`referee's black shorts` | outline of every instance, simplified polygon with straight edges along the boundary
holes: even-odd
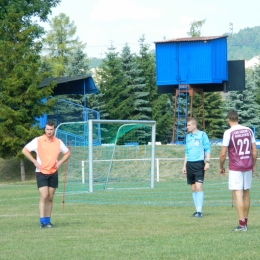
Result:
[[[205,175],[204,166],[205,165],[204,161],[200,161],[190,162],[189,161],[186,163],[187,179],[187,183],[191,185],[194,184],[195,184],[195,182],[203,183],[204,181],[204,173]]]
[[[36,177],[38,189],[45,186],[54,188],[58,188],[58,171],[54,172],[56,173],[50,174],[44,174],[40,172],[36,172]]]

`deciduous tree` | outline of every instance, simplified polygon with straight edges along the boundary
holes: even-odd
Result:
[[[70,18],[66,14],[62,13],[52,19],[49,24],[51,28],[47,33],[43,41],[44,43],[44,54],[49,64],[51,65],[53,73],[52,77],[60,77],[66,75],[66,66],[68,66],[71,58],[76,50],[82,50],[85,48],[85,44],[80,41],[76,34],[77,29],[73,21],[70,21]]]

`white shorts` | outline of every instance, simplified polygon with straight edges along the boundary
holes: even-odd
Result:
[[[229,189],[232,190],[247,190],[251,188],[252,176],[252,170],[243,172],[229,170]]]

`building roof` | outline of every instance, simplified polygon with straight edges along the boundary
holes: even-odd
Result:
[[[97,93],[98,91],[91,74],[87,74],[85,75],[76,76],[70,77],[65,77],[49,78],[45,78],[40,84],[39,88],[45,87],[51,83],[54,82],[58,85],[54,88],[54,95],[69,94],[86,94]]]
[[[180,38],[168,39],[170,40],[157,41],[154,43],[163,43],[180,42],[187,42],[204,41],[209,41],[222,38],[226,38],[229,36],[206,36],[204,37],[192,37]]]

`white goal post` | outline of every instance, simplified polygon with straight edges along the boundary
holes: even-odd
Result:
[[[151,126],[152,130],[151,143],[151,158],[150,179],[150,188],[154,188],[154,179],[155,173],[154,175],[155,161],[155,146],[156,126],[156,121],[140,120],[102,120],[94,119],[88,121],[88,149],[89,177],[89,192],[93,192],[93,125],[95,124],[99,124],[103,123],[108,124],[142,124]]]

